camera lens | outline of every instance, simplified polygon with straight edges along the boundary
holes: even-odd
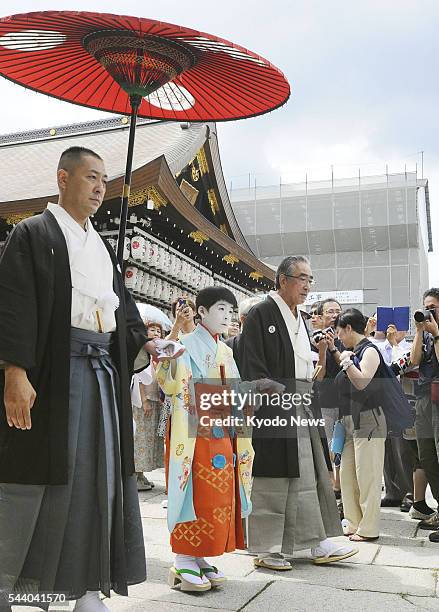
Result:
[[[426,317],[423,311],[417,311],[414,313],[414,317],[415,321],[419,323],[424,321]]]

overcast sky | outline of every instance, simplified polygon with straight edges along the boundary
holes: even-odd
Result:
[[[129,0],[123,2],[87,0],[65,1],[1,0],[0,16],[38,10],[90,10],[137,15],[184,25],[211,33],[235,42],[267,58],[284,72],[292,87],[292,96],[284,107],[262,117],[219,125],[219,133],[223,167],[228,186],[248,185],[248,174],[261,185],[300,180],[307,174],[310,180],[327,179],[333,164],[335,177],[357,176],[359,167],[364,175],[384,172],[387,163],[390,172],[418,169],[421,176],[420,150],[424,150],[424,176],[429,179],[433,221],[433,240],[436,245],[439,234],[439,69],[439,2],[435,0],[300,0],[217,0],[163,0],[152,2]],[[108,115],[47,98],[0,78],[0,133],[101,118]],[[439,250],[431,257],[430,270],[431,284],[439,285]]]

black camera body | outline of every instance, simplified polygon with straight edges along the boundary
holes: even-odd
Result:
[[[432,313],[427,309],[421,309],[423,310],[419,310],[415,311],[414,315],[414,319],[417,323],[421,323],[425,321],[430,321],[432,318]]]
[[[317,344],[319,342],[324,338],[325,338],[327,332],[331,331],[333,332],[334,331],[332,327],[328,327],[322,330],[317,330],[313,332],[312,337],[313,341]]]

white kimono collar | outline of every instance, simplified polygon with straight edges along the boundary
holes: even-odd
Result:
[[[47,208],[54,216],[66,237],[71,273],[72,289],[89,298],[87,304],[82,304],[86,310],[83,314],[87,317],[98,308],[102,308],[103,323],[108,325],[114,316],[114,312],[119,306],[119,299],[113,288],[113,278],[114,274],[113,265],[109,254],[99,234],[94,228],[89,218],[86,223],[86,231],[73,219],[69,213],[58,204],[48,203]]]
[[[90,227],[93,231],[94,229],[89,219],[87,219],[85,228],[82,228],[81,226],[61,205],[48,202],[47,209],[54,215],[58,223],[62,223],[66,225],[70,231],[74,233],[77,238],[84,242],[86,241]]]
[[[297,307],[297,319],[293,314],[290,308],[279,294],[275,291],[270,291],[269,295],[274,301],[278,307],[286,325],[295,356],[295,374],[296,378],[310,380],[312,376],[313,368],[312,354],[307,330],[300,311],[299,307]]]

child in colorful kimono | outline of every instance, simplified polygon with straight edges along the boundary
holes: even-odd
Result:
[[[226,581],[225,575],[205,558],[244,548],[242,519],[251,512],[250,489],[253,454],[251,435],[240,436],[235,428],[215,425],[200,428],[198,420],[199,408],[197,399],[201,388],[222,389],[238,384],[239,375],[231,349],[218,338],[228,329],[237,305],[235,297],[228,289],[221,287],[209,287],[199,292],[196,301],[196,309],[201,321],[193,332],[182,337],[181,342],[187,351],[174,362],[163,362],[158,365],[156,375],[163,392],[172,398],[172,410],[167,451],[168,524],[172,549],[176,555],[174,567],[170,568],[169,583],[172,587],[180,584],[183,591],[205,591]]]

